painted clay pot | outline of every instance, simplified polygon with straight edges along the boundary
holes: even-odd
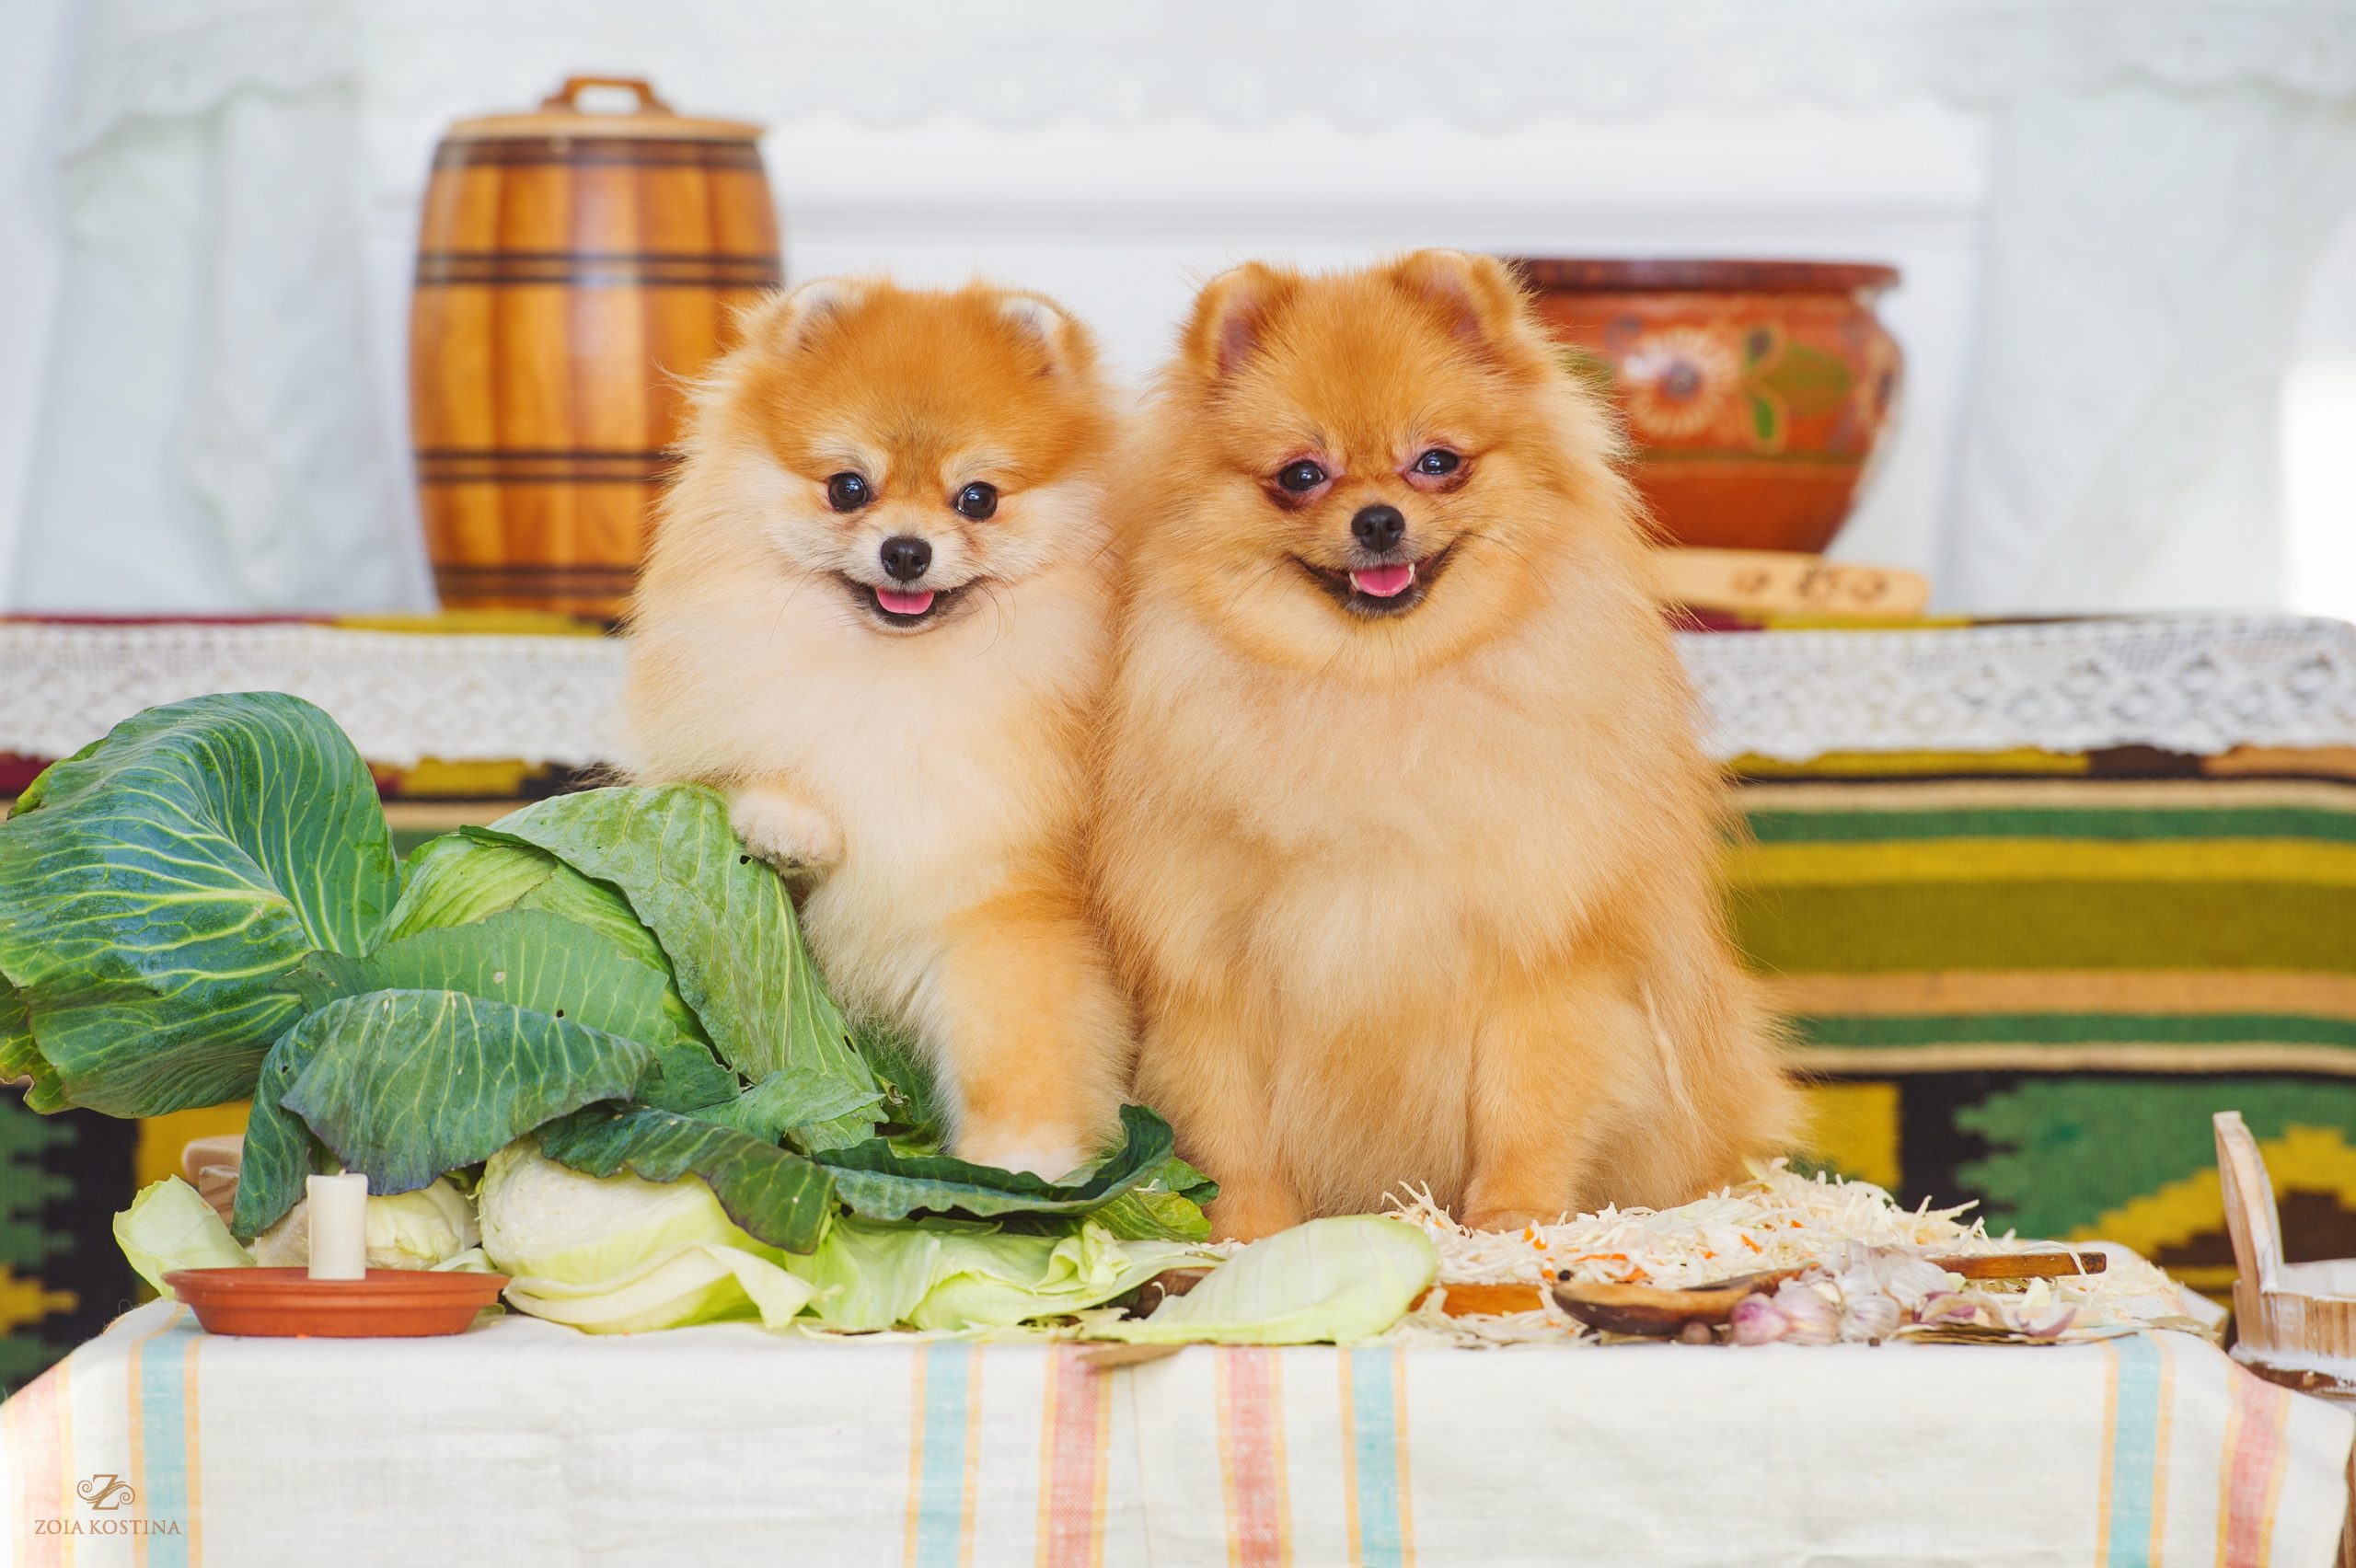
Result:
[[[1789,261],[1545,259],[1517,260],[1573,372],[1609,389],[1624,414],[1633,449],[1632,476],[1665,535],[1674,543],[1697,547],[1820,552],[1844,525],[1897,397],[1901,373],[1901,352],[1874,315],[1875,300],[1900,277],[1895,269],[1878,265]]]

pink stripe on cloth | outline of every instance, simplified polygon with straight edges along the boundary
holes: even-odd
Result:
[[[2286,1469],[2285,1434],[2292,1399],[2291,1392],[2234,1365],[2229,1371],[2231,1399],[2222,1465],[2217,1562],[2220,1568],[2263,1568],[2269,1557],[2274,1516]]]
[[[5,1407],[7,1419],[6,1444],[17,1485],[12,1498],[13,1529],[25,1568],[52,1568],[71,1561],[71,1538],[38,1528],[43,1523],[57,1530],[58,1522],[71,1518],[72,1497],[67,1472],[72,1438],[68,1381],[71,1363],[61,1361],[9,1400]]]
[[[1096,1568],[1103,1562],[1103,1537],[1111,1426],[1111,1378],[1094,1367],[1083,1347],[1066,1345],[1051,1350],[1046,1375],[1038,1554],[1039,1568]]]
[[[1216,1350],[1219,1446],[1230,1568],[1282,1568],[1291,1562],[1281,1401],[1281,1374],[1277,1352],[1265,1348],[1226,1347]]]

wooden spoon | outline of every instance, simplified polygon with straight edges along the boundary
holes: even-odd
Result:
[[[1691,1324],[1716,1326],[1728,1322],[1735,1306],[1748,1296],[1770,1291],[1785,1281],[1809,1272],[1806,1267],[1769,1270],[1678,1290],[1645,1286],[1562,1281],[1552,1287],[1554,1299],[1567,1314],[1600,1331],[1634,1336],[1676,1337]],[[2101,1252],[2056,1250],[2033,1252],[1933,1256],[1924,1261],[1968,1279],[2050,1278],[2103,1273],[2108,1260]]]

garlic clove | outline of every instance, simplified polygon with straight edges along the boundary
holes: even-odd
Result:
[[[1819,1287],[1792,1279],[1780,1286],[1773,1301],[1787,1320],[1783,1338],[1788,1343],[1828,1345],[1839,1339],[1841,1312],[1829,1282]]]
[[[1899,1303],[1888,1296],[1876,1292],[1854,1297],[1846,1302],[1839,1326],[1840,1339],[1852,1343],[1877,1343],[1888,1337],[1899,1326],[1902,1314]]]
[[[1968,1296],[1958,1291],[1947,1290],[1932,1295],[1922,1301],[1913,1310],[1914,1321],[1928,1325],[1959,1325],[1976,1322],[1981,1315],[1978,1304]]]
[[[2050,1304],[2038,1310],[2026,1310],[2018,1314],[2014,1326],[2021,1333],[2030,1338],[2042,1341],[2055,1340],[2071,1326],[2077,1313],[2076,1306],[2068,1304]]]
[[[1789,1320],[1773,1298],[1762,1293],[1743,1297],[1731,1311],[1729,1335],[1734,1343],[1748,1345],[1772,1343],[1785,1334]]]

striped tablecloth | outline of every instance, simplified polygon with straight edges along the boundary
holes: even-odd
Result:
[[[1079,1347],[910,1340],[786,1341],[739,1324],[605,1341],[511,1317],[451,1341],[274,1342],[205,1337],[179,1308],[157,1303],[127,1315],[0,1410],[0,1562],[100,1564],[734,1563],[974,1565],[1195,1564],[2330,1564],[2346,1501],[2350,1415],[2257,1380],[2201,1341],[2167,1333],[2073,1347],[1549,1347],[1507,1353],[1395,1348],[1203,1349],[1107,1372]]]

